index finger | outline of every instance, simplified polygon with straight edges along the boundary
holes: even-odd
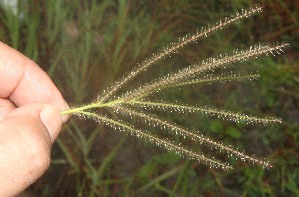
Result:
[[[44,103],[53,105],[57,107],[61,110],[66,109],[66,104],[61,94],[57,88],[49,77],[37,64],[14,49],[1,42],[0,43],[0,98],[9,98],[16,106],[20,106],[35,103]]]

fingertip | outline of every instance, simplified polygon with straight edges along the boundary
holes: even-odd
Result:
[[[44,105],[44,106],[41,110],[40,114],[40,118],[42,122],[47,129],[49,133],[51,140],[52,144],[54,142],[58,135],[61,129],[62,124],[64,120],[63,119],[58,109],[50,105]]]

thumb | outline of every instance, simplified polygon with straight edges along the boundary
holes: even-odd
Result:
[[[0,122],[0,196],[12,196],[17,194],[25,189],[39,178],[47,169],[50,163],[50,152],[52,144],[59,133],[62,123],[62,119],[59,110],[49,105],[37,104],[32,105],[28,105],[20,107],[9,114],[5,119]]]

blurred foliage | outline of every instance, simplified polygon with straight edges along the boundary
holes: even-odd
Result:
[[[123,136],[118,133],[95,123],[88,121],[73,119],[65,126],[53,149],[53,159],[51,167],[45,175],[28,189],[31,196],[254,196],[299,196],[298,182],[299,178],[299,140],[299,102],[299,63],[298,59],[299,27],[298,13],[299,3],[295,0],[258,0],[264,7],[263,13],[221,31],[183,49],[175,56],[159,62],[153,70],[132,83],[134,85],[173,70],[205,58],[236,48],[241,48],[259,42],[278,42],[283,40],[292,46],[281,56],[260,58],[246,63],[246,68],[259,70],[262,78],[257,82],[246,84],[217,84],[166,93],[167,99],[179,100],[249,112],[253,114],[264,114],[281,117],[285,120],[283,124],[266,128],[233,123],[202,117],[172,117],[176,123],[184,122],[192,128],[200,128],[204,134],[238,147],[246,152],[268,158],[273,164],[273,168],[265,169],[235,161],[235,169],[227,172],[210,169],[193,161],[188,161],[147,144],[143,144],[134,138]],[[134,1],[88,0],[53,0],[49,1],[27,0],[20,0],[15,10],[2,3],[0,10],[0,40],[17,49],[34,60],[49,74],[71,106],[90,101],[95,98],[98,94],[131,68],[168,43],[197,29],[253,5],[257,1],[239,0],[228,1],[224,0],[201,1],[197,0]]]

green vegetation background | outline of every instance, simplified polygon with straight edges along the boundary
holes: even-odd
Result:
[[[251,154],[264,157],[273,163],[273,168],[265,169],[224,157],[222,158],[234,164],[235,169],[225,172],[202,165],[195,161],[189,161],[132,137],[121,134],[91,121],[73,118],[64,127],[59,139],[53,148],[52,163],[47,173],[27,190],[30,196],[299,196],[299,167],[298,163],[299,155],[299,109],[299,28],[298,16],[299,4],[297,0],[258,0],[259,4],[264,5],[264,12],[214,34],[181,50],[179,54],[161,61],[146,74],[130,84],[127,88],[133,87],[142,82],[159,76],[205,58],[238,48],[242,48],[260,42],[288,42],[291,46],[283,55],[260,58],[246,63],[235,71],[258,70],[261,76],[258,81],[252,82],[213,84],[165,93],[161,98],[194,104],[212,106],[259,115],[267,115],[280,117],[285,121],[280,125],[266,127],[231,123],[226,121],[198,116],[187,117],[163,114],[175,122],[194,128],[198,128],[206,135],[233,145]],[[98,94],[131,68],[162,47],[199,28],[254,5],[257,1],[239,0],[214,0],[210,1],[198,0],[140,1],[82,0],[54,0],[48,1],[26,0],[19,1],[18,9],[14,11],[2,5],[0,9],[0,40],[17,49],[37,62],[51,77],[71,106],[89,102],[96,98]],[[204,150],[208,155],[213,153],[209,150]]]

